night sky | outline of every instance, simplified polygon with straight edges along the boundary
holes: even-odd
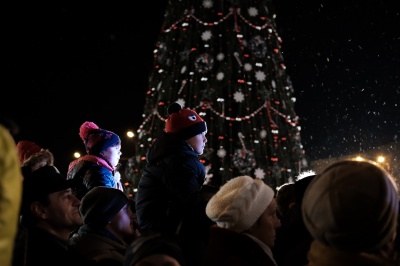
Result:
[[[124,136],[127,129],[135,129],[141,124],[144,100],[153,58],[152,51],[162,24],[166,0],[116,3],[98,3],[92,6],[78,4],[64,5],[60,4],[48,5],[17,6],[8,8],[3,35],[6,46],[4,50],[6,71],[1,94],[1,113],[13,119],[21,128],[15,140],[28,139],[54,152],[56,166],[65,174],[74,150],[84,151],[84,146],[78,134],[80,125],[85,121],[95,122],[99,127],[113,131],[120,135],[123,141],[123,157],[132,156],[133,142]],[[291,78],[297,99],[295,109],[300,119],[302,138],[306,156],[311,159],[319,159],[367,150],[377,146],[399,141],[400,127],[400,10],[395,7],[395,1],[313,1],[281,1],[275,0],[277,14],[276,20],[278,33],[282,39],[282,48],[287,73]]]

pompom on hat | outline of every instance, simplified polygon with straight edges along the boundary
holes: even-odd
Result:
[[[274,191],[260,179],[255,179],[249,176],[240,176],[230,180],[222,186],[219,190],[209,201],[206,207],[206,215],[220,227],[232,230],[239,233],[245,231],[254,225],[254,224],[267,208],[274,198]]]
[[[118,142],[121,142],[120,137],[116,134],[110,131],[103,129],[99,128],[95,123],[86,121],[81,125],[79,133],[80,138],[83,140],[86,150],[87,154],[92,155],[100,155],[100,153],[104,151]]]
[[[194,111],[187,108],[182,109],[181,105],[175,102],[168,107],[168,117],[166,120],[165,132],[175,134],[181,138],[181,139],[186,140],[197,135],[207,131],[206,122]]]
[[[391,176],[382,168],[372,163],[366,161],[344,160],[332,164],[326,168],[311,181],[304,194],[302,208],[304,224],[314,239],[325,245],[339,250],[351,252],[373,251],[382,247],[394,238],[396,231],[399,207],[398,190]]]
[[[114,218],[114,217],[124,206],[130,202],[129,198],[121,190],[114,188],[102,186],[98,186],[93,188],[82,198],[80,207],[79,209],[83,219],[84,224],[89,224],[101,228],[103,227]]]

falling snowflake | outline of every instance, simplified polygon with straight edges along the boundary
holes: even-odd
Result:
[[[252,65],[248,63],[245,63],[244,66],[244,70],[247,71],[251,71],[252,69]]]
[[[260,131],[260,137],[261,139],[265,139],[267,135],[267,131],[263,129],[263,130]]]
[[[235,101],[240,103],[240,102],[244,101],[244,94],[242,92],[238,91],[234,93],[234,99]]]
[[[221,158],[224,158],[226,155],[226,150],[224,148],[220,148],[217,152],[217,156]]]
[[[210,0],[204,0],[203,3],[203,7],[205,8],[209,8],[213,7],[213,2]]]
[[[275,80],[272,80],[271,83],[272,88],[276,89],[274,88],[276,88],[276,84]]]
[[[257,168],[254,173],[255,177],[259,179],[264,179],[265,177],[265,173],[263,169],[259,168]]]
[[[262,71],[256,71],[255,76],[258,81],[264,81],[266,77],[265,73]]]
[[[204,31],[201,36],[202,40],[207,41],[211,39],[212,35],[211,31],[207,30],[208,31]]]
[[[219,72],[216,77],[218,81],[219,79],[219,81],[223,80],[224,76],[224,73],[223,72]]]
[[[180,104],[183,109],[185,105],[185,100],[183,98],[179,98],[176,102],[176,103]]]
[[[218,53],[218,56],[217,54],[216,58],[218,61],[222,61],[224,58],[225,57],[223,53]]]
[[[251,8],[248,8],[248,14],[252,17],[254,17],[258,15],[258,11],[257,8],[253,7],[249,7]]]

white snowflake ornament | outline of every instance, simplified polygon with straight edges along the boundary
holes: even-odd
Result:
[[[254,17],[258,15],[258,9],[254,7],[250,7],[249,9],[248,7],[248,14],[252,17]]]
[[[262,71],[256,71],[255,76],[258,81],[264,81],[266,77],[265,73]]]
[[[226,155],[226,150],[224,148],[220,148],[217,152],[217,156],[221,158],[224,158]]]
[[[223,72],[219,72],[216,77],[218,81],[219,80],[220,81],[224,79],[224,73]]]
[[[252,69],[252,65],[249,63],[245,63],[244,66],[244,70],[247,71],[251,71]]]
[[[239,103],[244,101],[244,94],[242,92],[238,91],[234,93],[233,97],[236,102],[240,102]]]
[[[184,108],[185,104],[185,100],[182,98],[180,98],[175,102],[181,105],[182,109]]]
[[[207,41],[211,39],[212,35],[211,31],[207,30],[208,31],[204,31],[201,36],[201,37],[203,41]]]
[[[213,7],[213,1],[209,0],[204,0],[202,4],[204,8],[209,8]]]
[[[224,58],[225,57],[223,53],[218,53],[216,57],[216,58],[218,61],[222,61]]]
[[[260,131],[260,135],[259,133],[261,139],[265,139],[267,135],[267,131],[264,129]]]
[[[259,179],[264,179],[265,177],[265,173],[263,169],[259,168],[257,168],[254,173],[255,177]]]

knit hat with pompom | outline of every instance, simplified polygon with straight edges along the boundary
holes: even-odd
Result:
[[[87,154],[92,155],[100,155],[100,153],[104,151],[108,148],[112,146],[121,141],[118,135],[110,131],[103,129],[99,128],[95,123],[86,121],[81,125],[79,133],[80,137],[83,141],[86,149]]]
[[[206,207],[206,213],[209,218],[215,222],[219,227],[229,229],[239,233],[243,232],[252,227],[267,208],[274,198],[274,191],[260,179],[255,179],[249,176],[241,176],[228,180],[209,201]]]
[[[186,140],[197,135],[207,131],[206,122],[194,111],[187,108],[182,109],[181,105],[175,102],[168,107],[168,113],[169,117],[167,118],[166,123],[165,132],[175,134],[181,139]]]

